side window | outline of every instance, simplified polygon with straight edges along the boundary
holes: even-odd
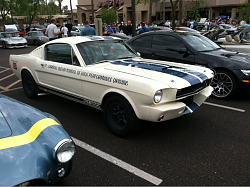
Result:
[[[250,36],[249,32],[245,32],[245,33],[242,38],[243,39],[245,40],[250,41]]]
[[[162,35],[153,35],[152,48],[155,49],[161,50],[176,51],[181,48],[186,48],[186,46],[178,39],[172,36]]]
[[[51,61],[57,62],[65,64],[72,64],[71,51],[71,46],[68,44],[53,44],[51,45],[47,45],[45,48],[46,55],[45,58],[46,60]]]
[[[151,46],[152,36],[150,35],[146,35],[148,36],[144,36],[137,39],[133,41],[132,46],[135,47],[147,48],[151,48]]]

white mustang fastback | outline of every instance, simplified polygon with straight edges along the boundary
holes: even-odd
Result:
[[[113,37],[89,36],[87,37],[72,37],[53,40],[37,48],[28,54],[18,55],[10,55],[9,63],[15,75],[19,77],[22,81],[23,89],[26,95],[30,98],[36,98],[41,90],[55,94],[90,106],[104,111],[104,118],[110,130],[115,134],[119,136],[123,136],[133,133],[139,126],[139,119],[155,122],[163,121],[173,119],[192,112],[200,106],[211,94],[213,90],[210,84],[214,75],[213,71],[207,68],[177,63],[144,59],[137,54],[120,39]]]

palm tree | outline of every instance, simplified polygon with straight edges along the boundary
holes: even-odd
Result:
[[[57,0],[59,5],[60,11],[61,16],[62,14],[62,5],[61,4],[63,0]]]
[[[72,1],[70,0],[71,13],[72,20],[72,24],[74,24],[73,12],[72,7]]]

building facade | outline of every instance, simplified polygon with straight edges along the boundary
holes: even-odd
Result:
[[[160,20],[167,20],[172,19],[172,8],[170,0],[163,0],[155,1],[151,3],[145,0],[141,0],[136,6],[136,22],[145,21],[149,21],[151,16],[151,21]],[[207,8],[205,12],[202,12],[201,16],[207,18],[214,19],[221,15],[224,15],[233,18],[240,16],[240,13],[237,13],[237,6],[245,3],[249,3],[249,0],[205,0],[206,6]],[[132,19],[132,7],[131,0],[108,0],[110,1],[93,0],[94,8],[94,19],[100,15],[101,11],[104,7],[109,8],[117,8],[118,22],[124,21],[126,22]],[[83,23],[85,20],[93,22],[91,0],[78,0],[77,10],[78,20],[79,23]],[[176,11],[176,20],[179,20],[180,17],[184,18],[184,17],[188,18],[188,12],[192,7],[192,0],[179,0],[179,2]],[[172,1],[175,2],[175,0]]]

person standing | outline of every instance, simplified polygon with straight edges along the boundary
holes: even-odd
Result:
[[[63,33],[62,37],[65,38],[63,37],[68,37],[68,29],[67,26],[66,28],[64,24],[61,30],[62,32],[63,30]]]
[[[198,28],[197,27],[197,22],[198,21],[194,20],[194,29]]]
[[[246,21],[246,24],[244,24],[243,28],[248,29],[250,29],[249,21]]]
[[[165,24],[166,27],[170,27],[171,25],[171,24],[168,19],[167,22]]]
[[[108,25],[108,27],[107,34],[111,34],[114,33],[113,28],[112,30],[111,25]]]
[[[96,35],[96,32],[94,28],[89,26],[90,25],[88,21],[85,21],[84,25],[86,26],[81,30],[81,34],[79,35],[83,36]]]
[[[194,21],[192,20],[190,23],[190,28],[193,29],[194,25]]]
[[[139,31],[137,35],[141,34],[145,32],[149,32],[151,30],[149,28],[145,27],[145,23],[142,23],[141,25],[142,27]]]
[[[131,21],[128,21],[128,25],[126,26],[124,30],[124,34],[128,35],[126,36],[131,36],[132,34],[132,30]]]
[[[45,35],[49,37],[50,40],[53,40],[57,38],[60,33],[61,35],[62,31],[58,31],[56,24],[57,23],[55,18],[53,18],[51,19],[51,23],[47,28],[45,34]]]
[[[28,26],[27,24],[26,31],[27,32],[31,31],[30,30],[29,24]]]
[[[190,18],[187,22],[187,27],[190,27]]]
[[[119,33],[120,32],[118,24],[116,24],[116,33]]]
[[[207,19],[206,22],[204,24],[206,30],[207,30],[209,25],[209,21]]]

